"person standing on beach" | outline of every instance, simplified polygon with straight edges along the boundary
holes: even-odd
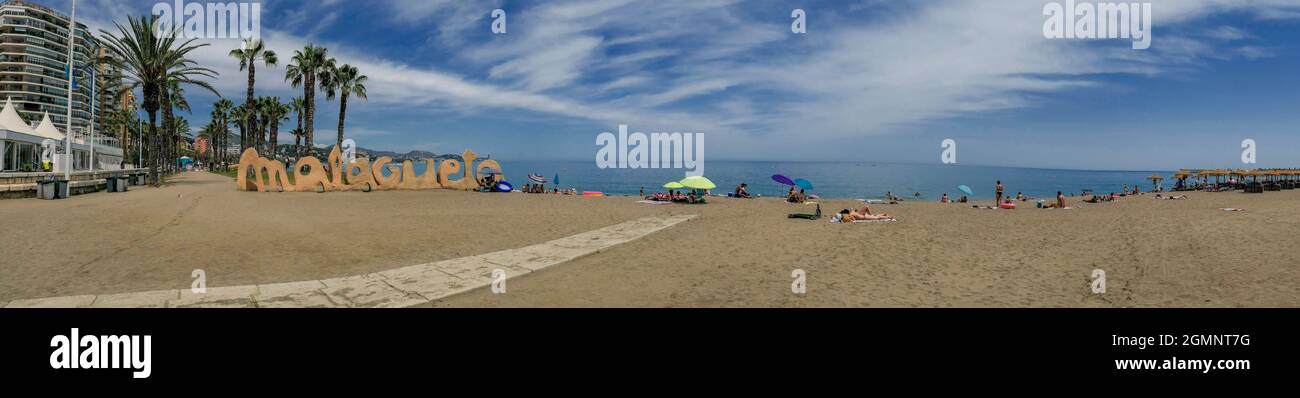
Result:
[[[1004,187],[1001,181],[999,179],[996,183],[995,192],[996,190],[996,204],[1002,204],[1002,200],[1004,192]]]

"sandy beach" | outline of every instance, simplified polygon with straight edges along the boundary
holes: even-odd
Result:
[[[427,304],[439,307],[1266,307],[1300,306],[1300,255],[1294,249],[1300,224],[1300,192],[1240,193],[1189,193],[1189,201],[1154,200],[1150,194],[1102,204],[1072,203],[1074,210],[980,210],[957,204],[911,203],[873,206],[873,210],[898,216],[899,222],[848,225],[786,219],[786,213],[813,211],[810,206],[784,204],[781,200],[715,198],[709,205],[646,206],[629,197],[589,198],[547,195],[467,193],[448,190],[328,193],[239,193],[230,178],[200,171],[178,175],[163,189],[136,188],[126,194],[92,194],[60,201],[14,200],[0,202],[0,216],[24,227],[0,230],[0,300],[189,288],[193,269],[204,269],[210,287],[281,282],[354,275],[532,245],[647,216],[697,214],[695,219],[622,245],[510,281],[506,295],[480,289]],[[1107,271],[1107,294],[1093,294],[1088,287],[1093,268]],[[808,276],[807,295],[791,294],[791,271],[804,269]],[[827,213],[860,203],[830,200],[821,203]],[[1246,208],[1247,212],[1223,212],[1223,207]]]

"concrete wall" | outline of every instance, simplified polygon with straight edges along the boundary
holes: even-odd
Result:
[[[64,175],[60,173],[36,172],[32,173],[0,173],[0,199],[32,198],[36,197],[37,181],[43,180],[51,176],[55,176],[61,179]],[[106,179],[111,176],[118,176],[127,175],[137,172],[147,172],[147,169],[129,169],[127,170],[105,171],[90,172],[86,171],[72,173],[70,187],[73,195],[97,192],[106,189]]]

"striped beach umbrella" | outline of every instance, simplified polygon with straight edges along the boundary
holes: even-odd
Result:
[[[528,179],[533,182],[541,184],[546,184],[548,181],[542,176],[538,174],[529,174]]]

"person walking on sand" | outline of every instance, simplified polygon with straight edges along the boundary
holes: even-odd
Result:
[[[1001,204],[1004,193],[1004,187],[1001,181],[999,179],[996,183],[995,191],[996,193],[996,203]]]

